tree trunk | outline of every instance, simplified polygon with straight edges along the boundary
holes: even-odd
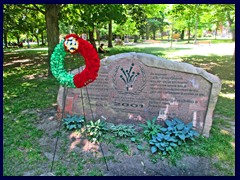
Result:
[[[44,37],[43,32],[42,30],[41,37],[42,45],[46,44],[44,42]]]
[[[161,38],[162,41],[163,39],[163,28],[160,28]]]
[[[153,31],[153,40],[157,39],[156,38],[156,31]]]
[[[146,40],[149,40],[149,26],[146,26]]]
[[[59,42],[59,29],[58,22],[59,6],[55,4],[47,4],[45,5],[45,9],[46,15],[45,13],[46,22],[47,32],[48,50],[48,57],[47,61],[48,67],[48,76],[51,76],[52,74],[50,68],[50,59],[55,47]]]
[[[17,40],[17,44],[21,43],[20,42],[20,36],[16,35]]]
[[[184,40],[184,32],[186,31],[182,30],[181,33],[181,38],[180,36],[181,40]]]
[[[232,60],[235,61],[235,47],[234,49],[234,53],[232,57]]]
[[[37,41],[38,47],[39,45],[39,39],[37,34],[34,34],[35,37]]]
[[[215,41],[216,39],[217,33],[218,27],[218,25],[215,30]]]
[[[134,43],[136,43],[138,39],[138,36],[136,35],[134,35]]]
[[[92,44],[95,49],[97,49],[96,46],[96,44],[94,38],[94,27],[93,30],[89,30],[89,40],[91,44]]]
[[[198,23],[198,8],[199,4],[197,4],[196,7],[196,20],[195,29],[194,42],[195,46],[197,43],[197,37]]]
[[[231,30],[232,34],[232,41],[235,41],[235,28]]]
[[[6,48],[8,48],[7,37],[7,33],[5,29],[4,32],[4,43]]]
[[[190,27],[188,27],[188,43],[190,43]]]
[[[100,33],[99,29],[96,29],[96,32],[98,44],[100,47]]]
[[[30,48],[29,38],[27,37],[29,37],[27,33],[26,37],[27,41],[27,47]]]
[[[232,41],[235,41],[235,28],[232,27],[233,21],[230,16],[229,12],[228,11],[227,16],[229,25],[230,31],[232,34]]]
[[[108,47],[113,47],[112,42],[112,20],[110,20],[109,25],[108,31],[109,29],[108,34]]]

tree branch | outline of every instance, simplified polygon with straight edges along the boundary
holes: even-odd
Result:
[[[35,10],[39,10],[38,11],[45,15],[45,11],[40,8],[35,4],[32,5],[37,9]]]

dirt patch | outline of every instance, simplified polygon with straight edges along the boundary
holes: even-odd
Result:
[[[55,108],[50,108],[42,111],[34,110],[39,117],[35,124],[37,128],[43,131],[44,133],[41,139],[38,140],[41,147],[42,153],[46,158],[46,163],[41,165],[40,166],[41,171],[35,172],[33,171],[25,172],[24,175],[38,175],[43,176],[62,175],[59,174],[61,167],[66,167],[63,173],[70,176],[91,175],[97,172],[104,176],[215,176],[224,175],[216,169],[212,164],[218,160],[213,160],[209,158],[188,156],[186,155],[181,159],[176,162],[176,165],[171,164],[167,159],[160,160],[159,158],[155,164],[149,157],[150,152],[137,150],[136,144],[132,144],[130,140],[124,139],[117,140],[113,143],[105,142],[101,144],[108,165],[106,166],[99,144],[95,144],[90,142],[81,134],[74,132],[68,132],[63,129],[63,126],[60,130],[61,134],[59,137],[54,162],[53,170],[51,173],[49,168],[53,161],[54,153],[60,121],[56,117],[56,112]],[[128,147],[126,151],[116,146],[118,144],[124,144]],[[81,167],[81,170],[73,170],[77,165]]]

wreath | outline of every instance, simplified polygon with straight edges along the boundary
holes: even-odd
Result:
[[[100,66],[100,60],[97,52],[93,46],[87,41],[79,37],[78,35],[74,34],[69,34],[55,47],[50,60],[51,71],[54,77],[58,80],[61,85],[66,85],[67,87],[80,88],[87,85],[95,80],[98,75],[98,71]],[[67,53],[68,52],[74,54],[80,53],[84,58],[85,63],[85,67],[84,70],[79,73],[75,75],[68,73],[64,68],[64,59]]]

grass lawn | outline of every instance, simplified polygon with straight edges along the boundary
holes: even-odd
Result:
[[[17,176],[26,175],[26,172],[38,175],[42,174],[44,170],[48,171],[50,167],[48,160],[44,154],[42,147],[38,144],[39,139],[43,137],[44,131],[36,127],[36,123],[39,119],[38,115],[31,110],[39,112],[56,105],[56,101],[59,85],[54,77],[47,77],[47,66],[46,62],[47,54],[47,50],[28,51],[27,49],[24,51],[15,51],[13,50],[4,52],[3,73],[3,151],[3,176]],[[215,167],[225,175],[235,175],[235,93],[235,64],[230,54],[223,55],[209,54],[194,55],[187,53],[192,51],[192,47],[186,47],[176,46],[172,49],[168,47],[152,47],[147,45],[142,47],[134,46],[117,46],[110,49],[110,53],[106,56],[126,52],[139,52],[152,54],[163,57],[192,64],[218,76],[222,81],[222,89],[216,106],[213,124],[209,138],[200,137],[196,142],[192,142],[179,148],[174,155],[169,157],[170,160],[173,164],[185,154],[189,154],[193,156],[197,156],[211,158]],[[83,175],[83,167],[82,163],[91,162],[93,159],[85,159],[69,154],[76,166],[72,167],[63,165],[58,161],[55,166],[56,170],[55,175],[70,175],[72,170],[74,175]],[[66,69],[74,69],[73,60],[70,55],[66,60]],[[103,175],[97,168],[88,171],[85,175]],[[180,52],[184,50],[186,50],[185,54]],[[178,56],[171,57],[173,53]],[[214,159],[218,159],[215,163]],[[151,158],[158,158],[157,156]]]

